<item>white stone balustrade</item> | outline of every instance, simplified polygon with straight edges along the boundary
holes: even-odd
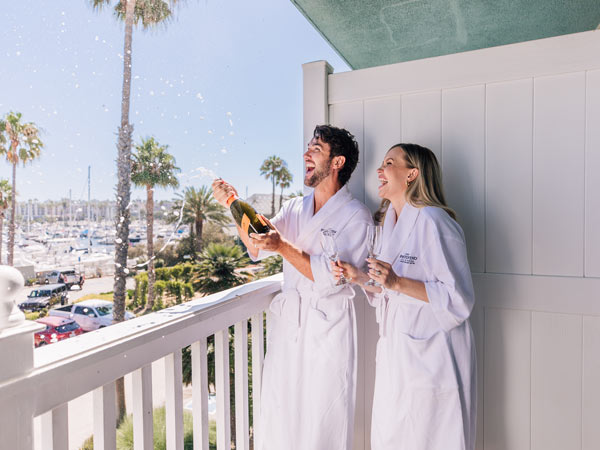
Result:
[[[217,436],[219,449],[230,449],[229,352],[228,328],[235,325],[236,448],[249,449],[249,426],[247,322],[251,318],[252,330],[252,380],[254,384],[254,416],[258,414],[261,372],[264,352],[263,314],[274,295],[280,291],[282,276],[276,275],[271,277],[198,299],[35,350],[33,346],[33,333],[39,330],[39,324],[22,320],[13,322],[13,326],[0,331],[0,423],[1,449],[34,450],[33,419],[42,416],[42,449],[68,450],[68,402],[86,393],[93,392],[94,440],[96,450],[115,449],[115,380],[132,372],[133,397],[134,444],[136,449],[153,449],[151,363],[164,357],[165,363],[167,446],[169,450],[183,449],[183,418],[181,349],[191,344],[192,357],[193,426],[195,450],[208,450],[208,405],[207,336],[215,335],[215,365],[217,397]],[[0,290],[12,276],[0,271]]]

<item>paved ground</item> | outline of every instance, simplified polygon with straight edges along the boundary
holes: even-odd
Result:
[[[82,289],[80,290],[78,286],[74,286],[69,292],[69,300],[71,302],[85,295],[92,294],[98,294],[113,291],[114,281],[113,276],[107,277],[87,279],[84,284]],[[36,285],[35,286],[25,287],[19,295],[17,300],[24,300],[27,294],[33,289],[40,286]],[[129,277],[126,281],[126,285],[127,289],[133,289],[135,284],[134,278]]]

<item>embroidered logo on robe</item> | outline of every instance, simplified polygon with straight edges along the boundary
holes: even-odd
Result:
[[[417,256],[413,256],[408,253],[404,253],[399,256],[398,259],[399,262],[405,264],[410,264],[414,265],[416,262],[418,258]]]

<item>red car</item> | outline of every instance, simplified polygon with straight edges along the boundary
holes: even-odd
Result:
[[[48,316],[36,320],[36,322],[46,325],[46,329],[42,331],[35,333],[34,338],[35,347],[38,347],[56,342],[75,336],[82,334],[84,332],[74,320],[68,318],[53,316]]]

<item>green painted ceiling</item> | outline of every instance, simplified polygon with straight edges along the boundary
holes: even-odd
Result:
[[[347,62],[354,69],[364,68],[490,47],[596,29],[600,23],[600,0],[387,0],[291,0],[295,5]]]

